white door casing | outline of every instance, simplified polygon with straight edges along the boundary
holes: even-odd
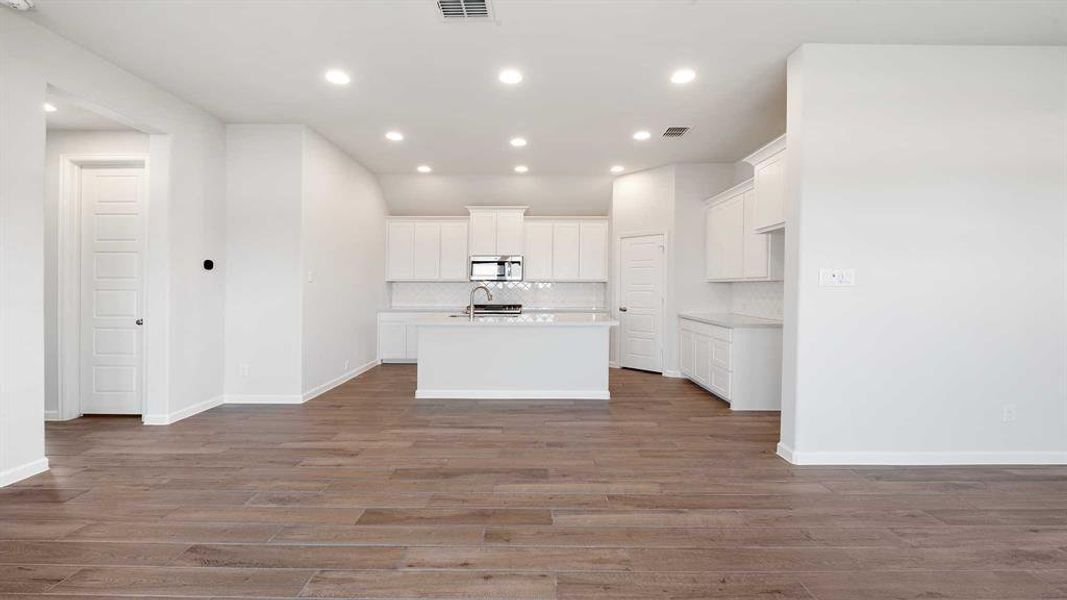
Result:
[[[145,172],[144,167],[100,167],[81,169],[80,183],[81,213],[81,280],[79,365],[80,379],[80,412],[86,414],[141,414],[143,410],[143,350],[142,319],[144,314]]]
[[[625,237],[620,238],[620,295],[619,299],[620,333],[620,366],[658,372],[663,372],[663,312],[665,261],[665,236],[660,234]]]

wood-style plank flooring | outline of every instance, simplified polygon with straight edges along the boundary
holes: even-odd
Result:
[[[709,598],[854,600],[1067,598],[1067,468],[1010,467],[854,468],[793,467],[774,455],[779,419],[774,413],[731,414],[724,404],[685,381],[632,371],[612,371],[612,401],[415,401],[413,366],[382,366],[302,406],[224,406],[166,427],[147,427],[130,418],[85,418],[46,426],[51,471],[0,491],[0,595],[324,598],[690,599]]]

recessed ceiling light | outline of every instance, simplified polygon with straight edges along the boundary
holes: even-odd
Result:
[[[420,173],[428,173],[432,172],[432,168],[430,166],[426,165],[419,165],[416,170]]]
[[[641,130],[636,132],[632,136],[634,140],[640,140],[638,141],[648,140],[651,136],[650,132],[646,130]]]
[[[695,80],[696,74],[694,70],[689,68],[681,68],[673,72],[670,79],[673,84],[686,84]]]
[[[625,168],[621,165],[615,165],[610,168],[611,173],[621,173],[624,169]]]
[[[514,171],[517,173],[525,173],[529,170],[527,166],[523,165],[518,165],[514,167]]]
[[[513,85],[520,83],[523,79],[523,75],[519,70],[512,68],[508,68],[500,71],[498,78],[502,83]]]
[[[43,106],[44,111],[50,113],[56,112],[58,110],[57,107],[50,103],[45,103]]]
[[[351,78],[348,73],[338,69],[331,69],[326,72],[324,76],[327,81],[336,85],[347,85],[351,82]]]
[[[386,138],[392,141],[401,141],[404,139],[404,135],[398,131],[388,131],[385,135]]]
[[[522,137],[515,137],[510,140],[510,145],[514,147],[525,147],[527,144],[527,140]]]

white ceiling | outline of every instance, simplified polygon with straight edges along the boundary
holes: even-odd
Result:
[[[38,0],[34,20],[230,122],[297,122],[309,124],[377,173],[411,173],[418,163],[432,164],[436,174],[509,174],[516,163],[528,164],[531,174],[603,175],[615,163],[633,170],[678,161],[734,161],[784,131],[785,60],[793,50],[804,42],[946,44],[1067,44],[1067,1],[903,1],[494,0],[496,23],[443,23],[432,0],[212,0],[160,0],[133,2],[102,0]],[[323,81],[324,70],[341,66],[353,75],[352,85],[340,89]],[[699,79],[684,88],[668,83],[670,72],[679,66],[695,67]],[[512,89],[497,82],[496,73],[507,65],[522,69],[526,81]],[[662,140],[657,135],[674,124],[694,127],[684,139]],[[642,143],[631,140],[633,130],[649,128],[657,137]],[[512,135],[525,135],[530,145],[518,151],[507,144]],[[399,144],[383,138],[388,129],[400,129],[408,138]]]
[[[84,107],[77,102],[65,96],[50,94],[48,98],[48,103],[56,107],[58,111],[46,113],[46,126],[48,130],[110,131],[117,130],[133,130],[133,128]]]

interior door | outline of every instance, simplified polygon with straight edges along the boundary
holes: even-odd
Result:
[[[649,235],[622,238],[620,252],[620,366],[658,372],[663,372],[662,339],[663,291],[665,241],[663,235]]]
[[[81,325],[80,346],[81,412],[87,414],[142,414],[142,325],[143,312],[144,168],[84,168],[81,173]]]

